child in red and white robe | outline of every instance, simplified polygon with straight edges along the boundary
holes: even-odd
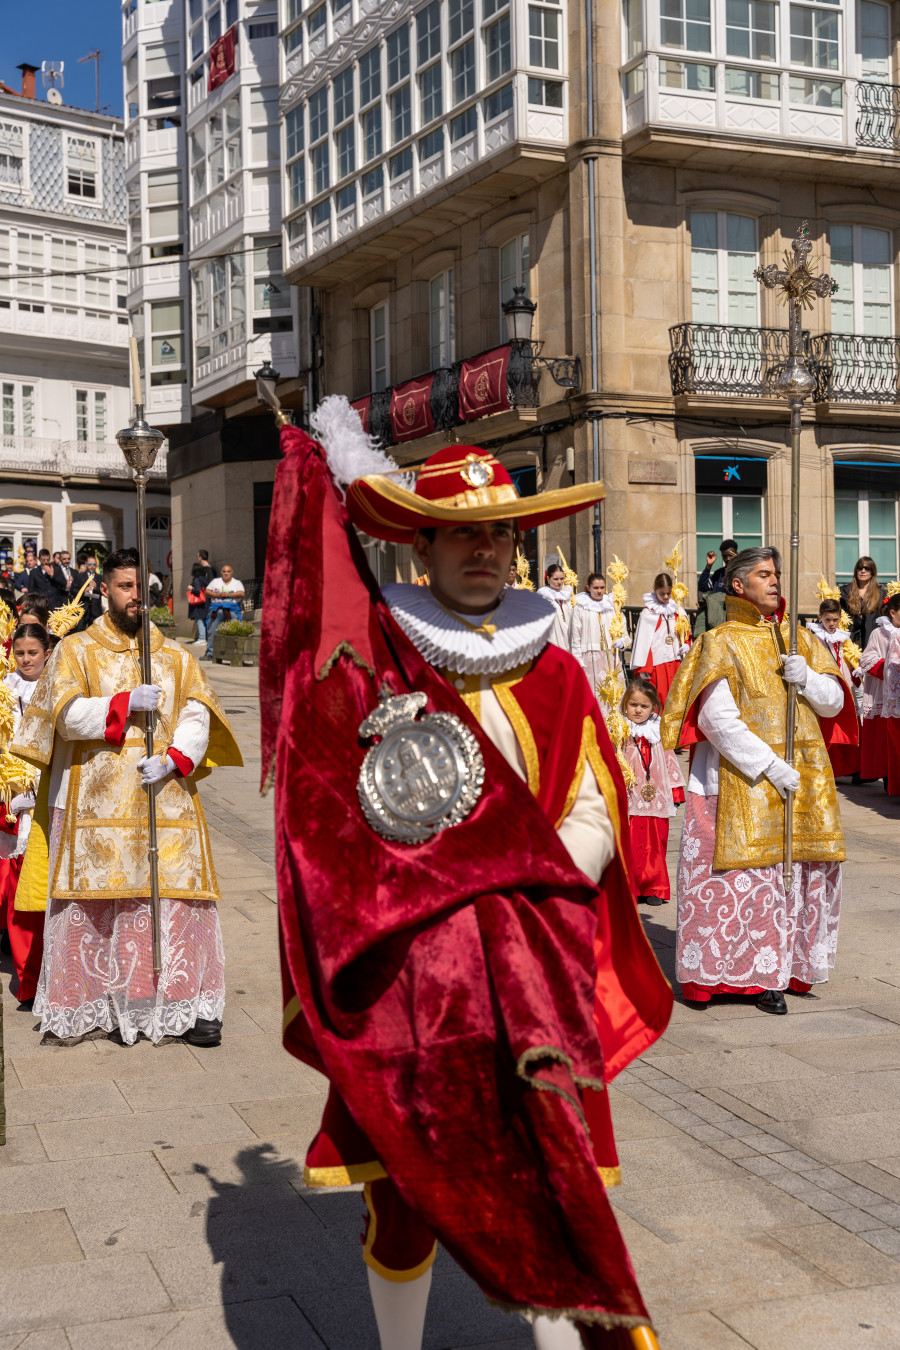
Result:
[[[826,597],[819,606],[818,621],[811,622],[808,626],[810,630],[829,652],[851,690],[856,687],[855,673],[847,662],[843,646],[850,640],[850,633],[840,628],[841,606],[837,600]],[[830,743],[827,749],[835,778],[857,775],[860,770],[860,752],[859,745],[836,744]]]
[[[660,735],[661,699],[655,687],[644,679],[636,678],[628,684],[620,706],[630,733],[621,750],[635,777],[635,784],[628,789],[629,821],[636,885],[639,900],[651,905],[661,905],[670,901],[670,886],[666,858],[670,819],[676,815],[677,805],[685,801],[684,782],[673,751],[663,750]]]
[[[655,687],[663,706],[680,664],[690,647],[689,623],[684,610],[672,597],[672,577],[666,573],[661,573],[655,578],[653,591],[644,595],[644,608],[638,620],[632,655],[632,673],[636,676],[642,675]],[[679,617],[684,620],[683,630],[687,635],[684,643],[677,630]]]
[[[900,628],[900,593],[888,599],[885,608],[886,612],[878,617],[875,628],[866,645],[858,668],[862,678],[861,734],[860,739],[860,777],[864,782],[888,777],[888,716],[884,709],[884,679],[885,661],[893,633]]]

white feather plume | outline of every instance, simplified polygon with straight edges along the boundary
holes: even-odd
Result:
[[[355,479],[368,474],[390,474],[396,478],[399,474],[398,465],[378,447],[377,443],[363,428],[359,414],[343,395],[330,395],[325,397],[310,417],[310,425],[313,433],[325,451],[327,462],[333,477],[338,484],[348,484]]]

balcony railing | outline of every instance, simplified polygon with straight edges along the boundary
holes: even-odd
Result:
[[[578,357],[545,358],[540,355],[541,343],[510,343],[508,348],[500,348],[434,371],[396,387],[391,386],[354,401],[368,431],[381,444],[387,446],[436,432],[447,432],[495,412],[542,407],[541,384],[544,371],[562,388],[579,390],[581,380],[581,367]],[[408,408],[408,426],[419,428],[414,435],[406,432],[403,423]],[[468,387],[461,401],[461,381]],[[477,403],[483,400],[484,411],[479,413]],[[431,422],[424,411],[426,405]]]
[[[788,330],[693,323],[685,323],[671,328],[669,366],[673,395],[713,394],[718,395],[773,396],[772,381],[788,358]],[[815,402],[900,403],[900,338],[859,335],[825,334],[814,338],[803,332],[804,350],[810,370],[816,379]]]
[[[0,435],[0,460],[4,469],[38,473],[49,473],[67,477],[83,476],[130,479],[132,475],[116,442],[89,442],[9,435]],[[165,481],[167,476],[167,454],[165,444],[158,453],[149,475],[152,481]]]
[[[816,401],[900,404],[900,338],[857,335],[826,334],[811,340],[810,345],[817,382]]]
[[[860,146],[891,149],[900,149],[900,86],[886,84],[861,82],[857,87],[857,100],[856,143]]]
[[[789,356],[787,330],[712,324],[686,323],[671,328],[669,365],[673,394],[719,394],[763,396],[771,393],[771,383]],[[804,342],[808,344],[809,334],[804,332]]]

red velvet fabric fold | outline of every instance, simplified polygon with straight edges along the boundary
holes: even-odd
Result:
[[[106,722],[104,737],[106,742],[116,747],[120,747],[124,741],[127,729],[131,691],[123,691],[111,696]]]
[[[511,1307],[581,1310],[591,1323],[581,1333],[587,1345],[603,1343],[598,1326],[647,1321],[631,1265],[596,1166],[584,1121],[578,1079],[600,1080],[607,1071],[594,1023],[596,975],[592,946],[615,930],[607,900],[572,863],[549,820],[449,686],[405,638],[384,605],[315,443],[295,428],[285,429],[270,530],[260,672],[264,777],[276,748],[276,836],[287,1049],[327,1074],[402,1195],[489,1296]],[[479,804],[463,823],[414,848],[383,840],[368,827],[358,804],[356,783],[364,753],[357,731],[386,681],[397,694],[414,688],[428,694],[428,711],[452,711],[471,728],[481,747],[487,775]],[[642,1037],[655,1038],[637,1005],[613,1023],[612,1056],[631,1058]],[[663,978],[646,946],[643,971],[651,988]]]

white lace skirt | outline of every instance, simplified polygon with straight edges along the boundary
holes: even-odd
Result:
[[[141,1033],[156,1044],[166,1036],[178,1036],[202,1019],[221,1019],[225,1005],[224,951],[217,907],[212,901],[193,902],[162,897],[161,902],[162,969],[158,978],[153,973],[152,924],[148,899],[49,900],[45,926],[43,963],[34,1007],[41,1020],[41,1030],[66,1039],[82,1037],[94,1031],[119,1032],[126,1044],[133,1044]],[[63,812],[54,810],[50,846],[52,872]]]

